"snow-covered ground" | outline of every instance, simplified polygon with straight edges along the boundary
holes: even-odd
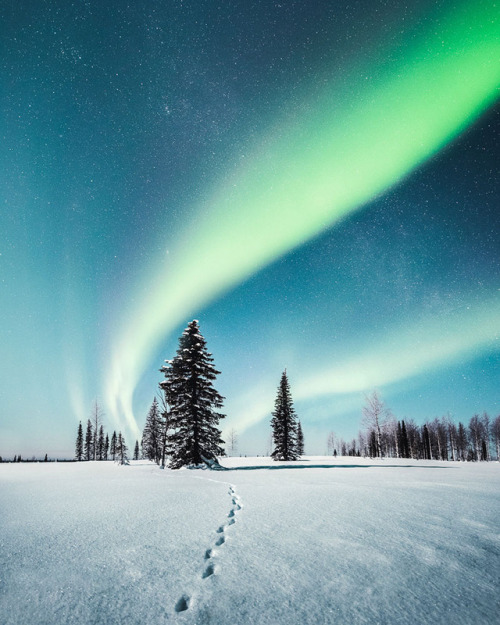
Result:
[[[349,458],[311,458],[295,463],[272,463],[262,458],[234,458],[221,461],[232,470],[221,472],[196,470],[164,471],[143,460],[122,468],[112,463],[0,464],[0,624],[5,625],[57,625],[68,623],[83,625],[158,625],[163,623],[235,625],[378,624],[495,624],[499,622],[500,540],[500,464],[492,463],[471,464]]]

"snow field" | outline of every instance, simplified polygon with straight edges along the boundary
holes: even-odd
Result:
[[[499,463],[471,464],[393,460],[373,461],[356,458],[310,458],[294,463],[273,463],[266,459],[231,458],[221,462],[232,470],[221,472],[195,470],[165,471],[142,461],[123,468],[111,463],[0,465],[0,623],[7,625],[57,624],[112,624],[187,623],[302,625],[377,623],[483,624],[498,623],[498,582],[500,578]]]

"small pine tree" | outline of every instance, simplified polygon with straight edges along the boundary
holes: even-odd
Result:
[[[80,461],[82,461],[83,455],[83,430],[82,425],[80,420],[78,428],[75,449],[75,460]]]
[[[156,397],[155,396],[147,416],[142,437],[142,447],[145,458],[158,463],[161,457],[161,438],[160,434],[161,420],[159,405]]]
[[[125,443],[125,440],[120,431],[116,442],[116,462],[121,465],[129,465],[128,453],[128,449]]]
[[[106,435],[104,444],[103,457],[104,460],[108,460],[109,444],[109,438],[107,433]]]
[[[221,408],[224,398],[213,388],[213,382],[219,373],[213,365],[213,358],[207,350],[205,339],[200,332],[197,320],[193,320],[188,325],[179,340],[179,347],[175,357],[161,369],[166,379],[160,385],[168,400],[171,408],[168,418],[168,425],[172,432],[169,437],[171,455],[170,466],[175,469],[187,465],[198,465],[223,454],[221,432],[218,428],[219,420],[225,417],[215,410]]]
[[[297,422],[287,375],[285,370],[282,375],[275,403],[275,409],[272,415],[273,417],[271,422],[273,435],[274,449],[271,455],[274,460],[290,461],[298,459],[297,444]]]
[[[297,454],[299,457],[304,455],[305,451],[304,444],[304,438],[300,420],[299,419],[297,426]]]
[[[86,461],[90,461],[93,457],[93,439],[92,424],[90,420],[87,421],[87,426],[85,439],[84,456]]]
[[[139,443],[137,439],[136,441],[134,450],[134,454],[133,458],[134,460],[138,460],[139,458]]]
[[[114,431],[111,439],[110,448],[110,452],[111,458],[114,462],[116,460],[117,442],[117,438],[116,431]]]
[[[104,432],[103,425],[101,425],[99,429],[99,434],[97,444],[98,445],[97,458],[101,462],[104,458]]]

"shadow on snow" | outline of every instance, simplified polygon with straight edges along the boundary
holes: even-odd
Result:
[[[397,465],[384,465],[386,464],[364,465],[351,464],[347,465],[341,464],[325,465],[321,464],[317,465],[306,465],[302,464],[298,465],[263,465],[232,467],[223,467],[227,470],[232,471],[267,470],[312,469],[347,469],[370,468],[416,468],[433,469],[454,468],[431,465],[433,466]]]

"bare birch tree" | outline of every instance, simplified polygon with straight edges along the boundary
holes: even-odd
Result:
[[[388,412],[387,408],[375,389],[370,396],[365,396],[366,405],[363,408],[364,423],[369,429],[373,429],[375,433],[377,449],[376,451],[379,458],[382,454],[381,427]]]

